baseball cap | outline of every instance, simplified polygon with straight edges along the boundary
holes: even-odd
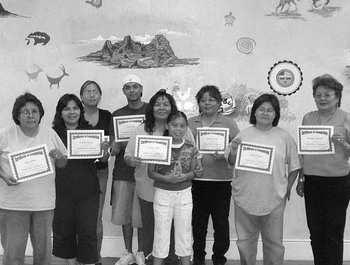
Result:
[[[123,81],[123,87],[128,83],[135,82],[133,83],[137,83],[142,86],[142,84],[141,80],[138,76],[131,74],[130,74],[126,76]]]

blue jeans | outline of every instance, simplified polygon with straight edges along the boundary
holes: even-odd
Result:
[[[193,204],[192,220],[193,240],[193,254],[194,260],[204,261],[206,253],[205,251],[206,243],[206,239],[209,217],[210,215],[212,217],[214,232],[214,239],[212,260],[214,264],[225,263],[227,259],[226,259],[225,255],[229,248],[230,244],[229,215],[231,196],[231,191],[232,189],[230,181],[198,181],[194,180],[192,188]]]
[[[29,233],[33,249],[33,264],[38,265],[51,265],[51,239],[52,223],[54,212],[53,210],[41,211],[17,211],[0,209],[1,223],[0,229],[1,237],[1,243],[4,250],[3,257],[3,265],[23,265],[25,258],[25,251]]]
[[[103,223],[102,219],[103,213],[103,209],[105,201],[108,177],[108,168],[104,168],[106,169],[101,169],[97,170],[97,174],[99,181],[100,190],[101,190],[99,206],[98,216],[97,223],[97,240],[98,256],[99,260],[101,260],[101,256],[100,254],[102,246],[103,236]]]
[[[266,215],[260,216],[251,215],[245,212],[245,211],[235,204],[235,223],[237,235],[238,236],[237,245],[240,255],[241,265],[256,265],[257,245],[259,236],[259,232],[261,232],[263,247],[263,265],[282,265],[284,256],[283,235],[283,223],[284,211],[287,200],[283,200],[272,212]]]
[[[323,177],[306,175],[304,189],[307,223],[310,233],[311,245],[314,257],[314,261],[315,265],[343,265],[343,241],[344,229],[346,221],[346,214],[350,196],[350,176],[340,177]]]

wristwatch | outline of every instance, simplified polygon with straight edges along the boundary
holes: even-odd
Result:
[[[298,182],[302,183],[305,182],[305,178],[303,177],[299,178],[298,177]]]

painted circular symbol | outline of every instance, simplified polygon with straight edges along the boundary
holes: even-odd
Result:
[[[278,72],[276,78],[277,83],[282,87],[288,87],[292,85],[293,85],[294,81],[294,76],[293,72],[288,69],[283,69]]]
[[[236,43],[237,49],[241,52],[247,54],[251,53],[253,50],[256,44],[256,43],[253,39],[246,37],[242,37],[244,38],[240,38]]]
[[[298,65],[290,61],[280,61],[274,64],[274,66],[270,68],[267,79],[271,89],[277,93],[281,95],[290,95],[294,93],[299,89],[302,84],[303,79],[301,70]]]

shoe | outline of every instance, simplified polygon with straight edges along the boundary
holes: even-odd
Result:
[[[133,254],[126,251],[125,251],[120,258],[115,264],[116,265],[127,265],[135,263],[135,259]]]
[[[141,252],[137,252],[135,255],[135,261],[137,265],[145,265],[145,258],[144,253],[142,250]]]
[[[194,258],[192,265],[205,265],[205,260],[195,259]]]
[[[101,264],[103,263],[99,262],[94,265],[103,265]]]

